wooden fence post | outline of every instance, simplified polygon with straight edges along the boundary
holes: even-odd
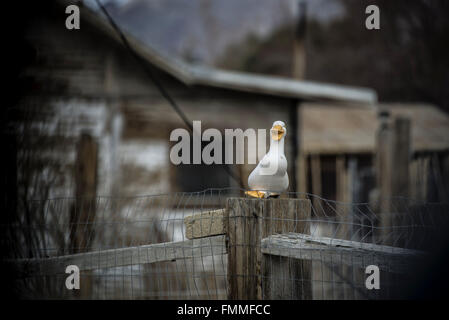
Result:
[[[262,298],[261,267],[262,254],[260,248],[262,238],[261,229],[263,206],[263,201],[256,199],[234,198],[229,198],[227,202],[227,206],[225,222],[225,229],[228,236],[227,240],[228,250],[228,299],[236,300],[238,299],[253,300]]]
[[[312,275],[312,265],[311,261],[300,260],[292,258],[269,255],[262,255],[263,287],[263,299],[273,300],[277,299],[308,300],[312,299],[312,289],[311,285]],[[262,237],[265,238],[274,234],[283,234],[291,232],[305,234],[310,234],[310,213],[311,209],[310,200],[300,199],[273,199],[271,200],[265,200],[265,207],[263,219]]]
[[[390,211],[391,184],[392,166],[392,130],[388,112],[381,112],[379,116],[379,127],[377,131],[376,142],[376,182],[379,193],[379,212],[386,212]],[[384,220],[385,221],[381,221],[382,227],[388,227],[390,223]]]
[[[86,133],[82,133],[77,145],[77,156],[75,164],[74,176],[75,184],[75,198],[74,203],[71,209],[70,218],[71,227],[70,230],[70,253],[80,253],[88,251],[94,237],[94,232],[92,224],[95,221],[96,207],[97,170],[98,164],[98,145],[92,136]],[[84,280],[80,284],[80,296],[83,298],[91,298],[91,272],[84,272]]]
[[[98,146],[95,140],[89,134],[83,133],[81,136],[77,146],[77,156],[75,164],[74,178],[75,182],[75,202],[71,212],[71,232],[70,236],[71,244],[71,253],[85,252],[92,239],[91,228],[90,223],[94,221],[95,217],[96,204],[97,170]]]
[[[410,128],[410,120],[407,118],[399,117],[394,120],[393,125],[388,118],[388,113],[384,112],[380,114],[380,125],[377,137],[377,183],[379,191],[379,210],[381,219],[380,223],[383,243],[390,245],[397,245],[392,238],[393,232],[392,228],[401,221],[397,216],[404,213],[394,211],[398,208],[394,204],[392,198],[396,196],[403,196],[407,197],[409,194],[409,178],[411,145]]]
[[[394,125],[393,166],[393,173],[392,190],[393,196],[398,196],[409,197],[409,183],[411,152],[410,118],[399,117],[395,119]]]
[[[311,261],[304,261],[286,257],[267,255],[261,254],[261,240],[273,234],[293,232],[298,233],[309,234],[310,208],[310,201],[303,199],[269,199],[265,200],[242,198],[229,198],[227,204],[225,227],[228,237],[227,241],[228,251],[228,299],[312,299],[311,280]]]
[[[397,199],[392,207],[392,223],[393,227],[401,227],[401,229],[393,229],[394,240],[387,243],[393,246],[405,247],[407,240],[402,236],[399,239],[399,234],[405,232],[404,226],[412,225],[415,219],[411,216],[411,212],[408,212],[409,201],[407,199],[410,194],[409,184],[410,176],[411,152],[411,126],[409,118],[401,117],[396,117],[394,124],[393,159],[392,194],[393,197],[405,197],[399,201]]]

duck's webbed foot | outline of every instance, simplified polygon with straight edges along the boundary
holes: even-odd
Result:
[[[274,198],[279,198],[280,194],[276,193],[272,193],[264,191],[258,191],[253,190],[249,191],[245,191],[245,194],[251,197],[263,199]]]
[[[245,195],[247,195],[251,197],[258,198],[262,199],[267,198],[268,193],[263,191],[258,191],[252,190],[250,191],[245,191]]]

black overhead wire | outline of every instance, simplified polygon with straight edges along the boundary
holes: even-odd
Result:
[[[128,41],[126,37],[110,15],[107,10],[100,1],[101,0],[96,0],[97,4],[100,8],[108,20],[111,25],[120,37],[123,43],[126,48],[134,57],[141,65],[146,73],[165,99],[168,101],[171,106],[180,117],[188,128],[193,134],[193,127],[191,123],[187,117],[168,93],[149,68],[144,60],[133,48]]]
[[[100,0],[96,0],[97,4],[103,13],[106,17],[110,24],[117,33],[121,39],[125,47],[131,54],[140,64],[147,75],[153,83],[157,88],[163,97],[167,100],[169,104],[179,116],[193,135],[193,126],[185,114],[174,100],[169,94],[162,84],[156,77],[148,66],[147,62],[138,54],[130,44],[126,37],[114,20],[110,15]],[[239,178],[226,166],[221,166],[231,178],[238,183],[240,187],[244,187],[243,186]]]

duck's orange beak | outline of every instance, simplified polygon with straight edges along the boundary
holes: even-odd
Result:
[[[277,141],[281,139],[285,133],[285,131],[282,127],[281,125],[276,125],[272,127],[271,131],[271,135],[274,140]]]

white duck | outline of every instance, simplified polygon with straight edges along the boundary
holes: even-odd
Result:
[[[254,170],[250,173],[248,180],[248,185],[252,191],[248,191],[247,194],[254,197],[263,198],[274,197],[287,190],[289,183],[287,171],[287,160],[284,154],[284,141],[287,131],[284,121],[275,121],[270,131],[270,148],[267,154],[262,159]]]

